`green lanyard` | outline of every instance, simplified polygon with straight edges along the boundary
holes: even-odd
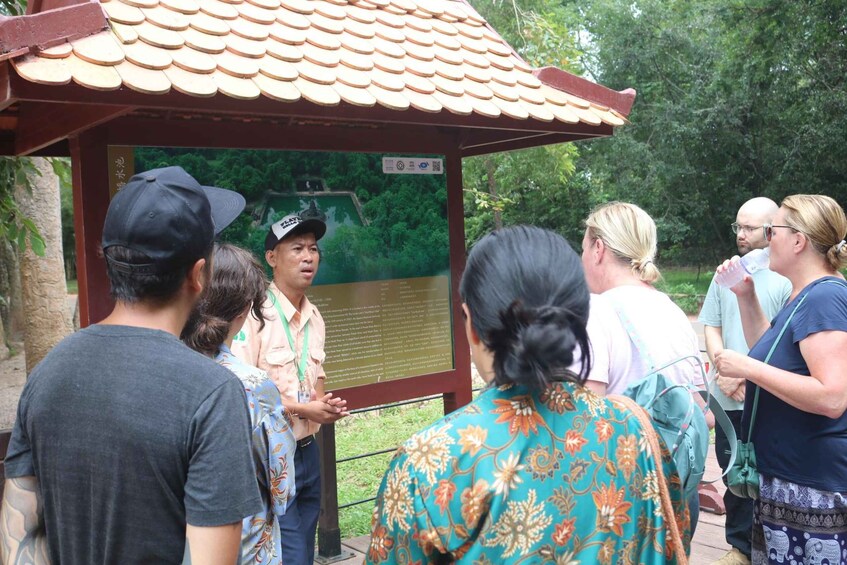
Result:
[[[291,333],[288,321],[281,308],[279,301],[269,289],[267,292],[268,297],[274,305],[284,327],[291,350],[295,355],[295,363],[296,359],[295,343]],[[301,353],[299,365],[297,365],[297,375],[300,383],[304,383],[306,370],[309,334],[309,325],[307,320],[304,330],[304,341]]]

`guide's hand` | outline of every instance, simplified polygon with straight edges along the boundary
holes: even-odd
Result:
[[[324,398],[331,397],[325,402],[329,405],[334,407],[339,410],[338,415],[339,413],[338,419],[344,417],[349,416],[349,412],[347,410],[347,401],[339,397],[332,397],[331,393],[327,393]]]
[[[346,410],[346,401],[336,398],[334,399],[331,394],[327,394],[322,397],[311,401],[301,407],[299,411],[300,416],[317,423],[322,424],[332,423],[350,414]]]

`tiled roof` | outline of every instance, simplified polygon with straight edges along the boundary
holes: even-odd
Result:
[[[225,96],[247,100],[264,97],[283,102],[303,100],[326,107],[344,103],[364,107],[379,105],[398,112],[413,108],[423,111],[553,122],[622,125],[626,119],[618,111],[544,84],[532,70],[468,3],[454,0],[100,0],[112,29],[11,60],[18,74],[28,81],[52,86],[73,82],[93,90],[108,91],[125,87],[145,94],[160,95],[174,90],[193,97]]]

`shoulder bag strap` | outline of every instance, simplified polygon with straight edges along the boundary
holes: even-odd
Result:
[[[800,300],[791,312],[772,345],[764,361],[765,365],[769,363],[769,361],[796,312],[805,300],[809,293],[807,292]],[[754,398],[751,413],[750,422],[748,429],[747,442],[751,442],[753,428],[754,426],[758,403],[760,386],[754,384],[755,388]]]
[[[609,399],[621,405],[635,416],[641,426],[649,446],[655,466],[660,495],[662,514],[667,528],[668,542],[673,548],[678,562],[682,565],[687,565],[688,558],[677,522],[670,495],[667,479],[664,474],[661,456],[661,444],[658,436],[654,428],[649,414],[633,400],[623,395],[609,395]]]

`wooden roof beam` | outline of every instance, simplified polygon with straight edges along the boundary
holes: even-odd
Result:
[[[584,140],[588,140],[611,135],[598,133],[592,134],[575,134],[541,133],[518,138],[512,137],[500,140],[494,140],[484,143],[464,147],[461,152],[462,157],[470,157],[500,152],[518,150],[547,145]]]
[[[36,102],[22,103],[15,134],[14,149],[15,155],[28,155],[55,144],[88,129],[130,112],[134,108],[127,106],[114,106],[75,104],[63,104]]]
[[[532,72],[540,81],[550,86],[599,105],[610,108],[625,116],[629,115],[637,93],[632,87],[619,92],[554,67],[545,67]]]
[[[0,61],[27,53],[32,48],[42,50],[69,40],[83,37],[108,29],[108,22],[102,8],[98,2],[91,1],[74,5],[61,7],[43,12],[14,17],[0,16]]]

